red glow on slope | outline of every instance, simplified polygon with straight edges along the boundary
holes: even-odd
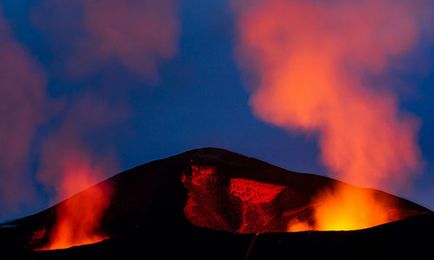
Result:
[[[224,214],[225,209],[221,207],[224,205],[221,195],[226,191],[223,190],[215,168],[206,166],[200,166],[192,165],[190,175],[183,175],[182,182],[189,191],[189,194],[187,202],[184,208],[184,212],[187,218],[194,224],[201,227],[207,227],[219,230],[232,230],[232,224],[224,218]]]
[[[186,218],[194,225],[213,229],[239,233],[292,232],[311,230],[346,230],[366,228],[401,219],[418,213],[400,209],[393,197],[379,195],[372,190],[362,189],[347,185],[338,186],[340,190],[335,189],[324,191],[318,194],[301,195],[295,190],[285,186],[241,178],[227,178],[214,167],[193,165],[190,172],[183,175],[182,182],[188,192],[188,197],[184,210]]]
[[[216,168],[207,166],[197,166],[193,165],[191,169],[191,175],[184,175],[182,179],[183,184],[189,191],[189,196],[186,204],[184,210],[186,216],[191,222],[197,226],[242,233],[252,233],[261,232],[273,226],[282,217],[278,217],[278,209],[274,209],[270,204],[282,194],[284,187],[282,186],[263,183],[252,180],[242,179],[238,178],[229,180],[229,183],[225,183],[218,174]]]
[[[284,190],[283,186],[268,184],[246,179],[230,179],[229,190],[233,199],[238,198],[241,202],[242,206],[241,209],[241,222],[240,227],[236,232],[243,233],[259,233],[269,225],[273,223],[275,216],[271,213],[277,210],[272,208],[272,201],[276,199]]]

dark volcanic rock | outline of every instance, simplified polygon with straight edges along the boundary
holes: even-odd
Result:
[[[249,259],[432,259],[432,247],[434,240],[434,214],[423,214],[417,216],[367,229],[351,231],[333,231],[323,232],[315,231],[292,233],[283,233],[263,234],[256,239],[252,250],[249,255]]]
[[[119,174],[98,185],[112,185],[114,192],[110,206],[106,211],[101,223],[101,231],[111,238],[96,244],[55,251],[36,252],[32,249],[47,242],[47,233],[40,233],[42,229],[49,230],[53,227],[57,205],[35,215],[14,221],[0,228],[0,247],[3,252],[10,252],[21,258],[41,259],[112,258],[124,258],[130,256],[154,259],[160,259],[171,256],[177,259],[243,259],[247,256],[253,259],[291,258],[304,259],[315,258],[323,253],[330,257],[354,258],[358,255],[373,256],[375,250],[383,250],[382,256],[397,255],[415,250],[419,252],[424,251],[423,245],[434,242],[434,219],[429,210],[411,202],[380,191],[375,191],[375,197],[396,199],[395,208],[403,217],[424,214],[419,216],[365,230],[345,232],[317,232],[283,233],[289,220],[294,217],[310,219],[312,212],[310,201],[319,192],[334,187],[337,183],[348,185],[326,177],[292,172],[273,166],[264,162],[219,149],[207,148],[191,151],[165,159],[151,162]],[[426,240],[416,236],[418,231],[427,236]],[[71,198],[84,195],[92,187]],[[388,252],[397,244],[396,252]],[[254,233],[265,233],[258,236]],[[408,247],[402,246],[408,242]],[[350,185],[354,189],[361,189]]]

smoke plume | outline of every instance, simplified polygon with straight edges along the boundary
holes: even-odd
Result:
[[[355,184],[393,190],[401,187],[420,166],[420,156],[416,139],[418,124],[414,117],[400,110],[397,97],[392,86],[370,84],[369,78],[387,73],[392,59],[405,54],[415,46],[421,34],[420,21],[424,20],[424,1],[389,0],[367,1],[330,1],[262,0],[253,1],[233,0],[233,6],[237,15],[238,37],[237,54],[241,67],[248,73],[250,81],[257,80],[250,102],[254,113],[262,120],[290,131],[299,131],[318,134],[322,161],[335,176]]]
[[[102,133],[116,132],[114,125],[123,121],[127,116],[124,104],[128,102],[129,94],[124,94],[115,98],[120,106],[115,106],[109,101],[114,99],[113,93],[128,93],[123,91],[115,90],[109,75],[103,73],[101,81],[109,84],[93,82],[89,89],[89,82],[81,82],[84,76],[93,76],[103,71],[107,64],[115,64],[126,70],[119,74],[127,75],[131,72],[147,80],[155,80],[157,76],[157,68],[163,61],[173,57],[177,51],[179,29],[177,3],[173,0],[151,1],[128,0],[124,1],[107,0],[101,1],[63,1],[47,0],[32,4],[31,20],[35,26],[27,29],[37,29],[44,37],[38,43],[48,50],[44,64],[48,71],[43,71],[27,49],[15,39],[4,19],[0,17],[0,144],[3,148],[0,153],[0,219],[20,211],[25,207],[41,202],[34,186],[37,180],[45,187],[53,201],[58,201],[114,173],[118,166],[115,148],[96,143]],[[62,86],[65,71],[78,86],[70,91],[63,91],[69,88],[70,82]],[[114,86],[120,90],[128,86]],[[50,83],[50,92],[46,87]]]
[[[40,167],[37,177],[41,183],[45,184],[49,192],[57,199],[65,198],[74,194],[101,180],[117,170],[118,166],[114,148],[107,145],[96,150],[89,144],[99,135],[101,131],[105,131],[119,122],[125,117],[127,112],[123,108],[119,108],[101,100],[95,94],[87,93],[79,95],[74,102],[64,108],[58,128],[48,135],[42,143]]]
[[[104,147],[97,151],[93,150],[89,144],[91,139],[114,124],[122,120],[123,114],[121,108],[116,108],[100,100],[93,94],[83,94],[76,101],[66,108],[58,129],[48,137],[42,145],[41,166],[38,175],[40,182],[44,184],[56,200],[67,198],[93,185],[102,180],[117,169],[116,157],[109,147]],[[112,193],[112,187],[99,185],[65,201],[57,209],[56,221],[49,234],[48,243],[42,249],[52,249],[67,248],[73,246],[98,242],[107,237],[98,230],[105,210],[109,207]]]
[[[155,1],[141,1],[133,0],[121,1],[109,0],[62,2],[48,0],[35,12],[34,20],[39,26],[55,36],[64,46],[66,50],[60,50],[59,55],[65,60],[67,72],[76,79],[101,71],[109,64],[115,62],[128,70],[148,80],[155,80],[157,76],[157,66],[164,60],[173,57],[177,50],[177,36],[178,27],[175,2],[171,0]],[[78,97],[66,98],[65,110],[60,117],[58,128],[48,135],[42,144],[41,165],[38,174],[38,178],[57,201],[63,199],[92,185],[113,173],[117,168],[115,148],[101,145],[95,150],[95,142],[102,133],[108,130],[113,132],[116,124],[124,120],[128,110],[114,106],[109,101],[114,99],[113,93],[122,93],[122,91],[113,91],[113,87],[121,89],[128,86],[115,86],[107,80],[112,75],[106,75],[103,82],[110,83],[95,87],[98,91],[80,90]],[[57,219],[48,234],[48,244],[38,249],[56,249],[98,242],[108,237],[98,229],[105,211],[110,204],[113,187],[105,187],[97,186],[61,204],[57,209]],[[126,103],[125,97],[130,98],[126,93],[114,98],[121,104]],[[60,30],[55,22],[59,22],[68,31]],[[55,13],[48,16],[42,15],[48,10]],[[69,13],[67,8],[72,8],[75,12]],[[69,43],[62,42],[62,39],[68,39]]]

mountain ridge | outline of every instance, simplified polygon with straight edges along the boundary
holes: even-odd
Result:
[[[129,247],[127,241],[137,246],[141,245],[136,239],[149,236],[144,245],[151,255],[158,256],[163,253],[163,247],[178,247],[174,244],[179,243],[186,248],[190,246],[178,240],[194,241],[206,249],[214,246],[204,244],[206,241],[230,248],[232,242],[240,248],[233,248],[235,259],[245,256],[245,251],[257,237],[255,231],[263,231],[260,239],[269,237],[267,229],[277,241],[283,237],[295,238],[291,233],[274,232],[285,230],[280,222],[258,229],[257,223],[262,223],[263,219],[250,220],[240,219],[252,213],[240,213],[245,207],[239,196],[234,200],[231,193],[226,192],[229,186],[237,188],[241,180],[265,185],[266,189],[277,186],[282,187],[297,195],[295,201],[302,206],[307,205],[315,194],[324,189],[332,187],[337,183],[350,186],[356,189],[367,190],[371,189],[361,188],[320,175],[293,172],[257,159],[248,157],[222,149],[206,147],[192,150],[162,159],[143,164],[113,176],[67,199],[73,199],[83,195],[95,186],[109,184],[113,187],[114,192],[111,203],[101,221],[101,231],[111,238],[98,244],[77,247],[69,249],[40,252],[33,252],[34,248],[46,242],[46,236],[34,242],[33,234],[43,227],[49,231],[55,223],[56,210],[65,200],[45,210],[30,216],[6,223],[9,227],[0,227],[0,249],[19,252],[24,255],[42,259],[53,259],[61,254],[63,259],[76,253],[89,250],[90,254],[104,254],[114,248],[121,250]],[[216,191],[209,202],[223,201],[226,208],[223,212],[220,207],[208,209],[209,213],[202,215],[188,214],[187,205],[192,195],[203,194],[193,186],[192,177],[195,173],[194,167],[201,169],[215,169],[215,174],[210,180],[223,187]],[[399,198],[398,208],[414,211],[416,215],[422,214],[428,217],[417,216],[402,220],[394,226],[390,223],[360,231],[347,231],[359,234],[387,231],[389,226],[400,228],[415,219],[432,219],[432,211],[405,199]],[[275,205],[291,205],[287,204],[247,204],[256,207],[255,212],[277,211]],[[321,237],[325,234],[336,234],[331,237],[344,237],[346,233],[309,232],[303,232],[302,237]],[[208,218],[220,215],[219,220],[227,230],[208,228],[215,223]],[[199,253],[190,248],[185,252],[185,256],[204,255],[206,250],[199,250]],[[375,190],[376,196],[397,198],[391,194]],[[271,193],[272,200],[281,199],[282,196]],[[261,251],[255,247],[252,251],[257,255],[262,255]],[[302,212],[305,216],[311,214],[309,210]],[[238,182],[231,186],[234,179]],[[234,209],[235,213],[231,212],[227,209]],[[151,249],[152,246],[161,250]],[[213,189],[205,188],[207,192]],[[277,246],[271,243],[270,247]],[[230,257],[220,254],[221,257]],[[259,217],[253,214],[253,218]]]

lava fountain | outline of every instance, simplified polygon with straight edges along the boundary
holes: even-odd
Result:
[[[85,190],[73,196],[59,204],[56,209],[56,221],[48,235],[48,243],[37,250],[47,250],[62,249],[82,245],[96,243],[109,238],[99,231],[99,229],[103,215],[110,203],[112,192],[111,187],[104,183],[101,183]],[[87,163],[80,166],[75,165],[69,168],[65,172],[61,190],[66,194],[71,194],[96,183],[95,173],[99,169],[92,169]]]

